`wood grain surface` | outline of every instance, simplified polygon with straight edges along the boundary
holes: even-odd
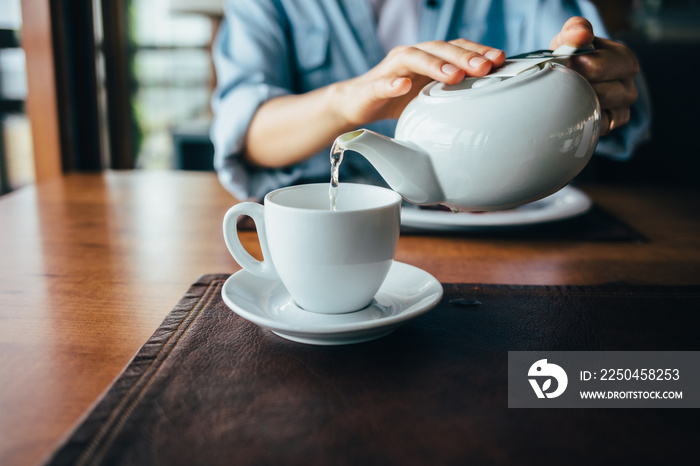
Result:
[[[0,465],[40,464],[111,383],[200,274],[231,273],[239,269],[224,246],[220,227],[225,211],[237,201],[220,186],[214,173],[128,171],[97,174],[75,174],[54,178],[0,198],[0,433]],[[596,203],[643,234],[647,242],[557,240],[452,236],[402,235],[396,259],[423,268],[443,282],[519,284],[594,284],[622,281],[635,284],[672,285],[700,285],[700,192],[694,188],[583,186]],[[244,243],[255,256],[260,254],[255,232],[244,232]]]

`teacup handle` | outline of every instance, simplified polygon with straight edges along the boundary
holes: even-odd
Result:
[[[242,268],[254,275],[262,278],[271,279],[278,279],[278,275],[270,258],[270,254],[267,240],[264,216],[264,206],[260,204],[251,202],[242,202],[231,207],[225,215],[223,223],[223,229],[224,239],[230,253]],[[263,256],[263,261],[259,261],[249,254],[242,244],[238,234],[238,218],[245,215],[251,217],[255,224]]]

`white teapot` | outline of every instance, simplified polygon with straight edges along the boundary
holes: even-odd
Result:
[[[550,59],[536,60],[512,60],[496,72],[481,78],[468,78],[456,85],[433,82],[424,87],[405,109],[399,118],[394,139],[363,129],[343,134],[336,141],[336,149],[357,151],[367,159],[391,187],[410,202],[417,204],[445,204],[455,209],[480,211],[506,209],[542,198],[562,188],[583,169],[591,157],[598,141],[601,129],[601,111],[596,93],[586,79],[574,71]]]

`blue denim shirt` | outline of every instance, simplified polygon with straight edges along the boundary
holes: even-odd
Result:
[[[217,75],[217,89],[212,100],[214,115],[211,134],[215,149],[215,166],[223,186],[239,199],[261,199],[267,192],[280,187],[304,182],[327,181],[330,175],[329,149],[324,150],[307,160],[291,166],[278,169],[255,167],[246,163],[242,155],[249,124],[258,107],[267,100],[289,93],[302,93],[363,74],[383,59],[384,52],[377,36],[375,18],[369,0],[232,0],[225,3],[225,17],[215,41],[213,54]],[[418,42],[433,40],[451,40],[460,37],[505,50],[507,56],[548,47],[549,43],[570,16],[584,16],[591,22],[597,35],[605,37],[606,33],[598,13],[590,1],[518,0],[437,0],[437,2],[422,2],[419,14]],[[645,138],[649,123],[648,105],[642,97],[633,108],[630,123],[599,142],[597,153],[619,159],[628,158],[636,144]],[[343,164],[343,179],[383,184],[380,177],[363,157],[347,157]],[[383,120],[366,126],[380,133],[393,136],[396,121]]]

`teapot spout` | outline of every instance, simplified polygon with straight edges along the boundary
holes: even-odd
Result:
[[[344,150],[351,150],[359,153],[369,161],[392,189],[402,195],[404,199],[415,204],[434,204],[444,202],[444,194],[435,173],[429,155],[415,145],[405,142],[401,142],[366,129],[361,129],[343,134],[336,139],[334,147]]]

